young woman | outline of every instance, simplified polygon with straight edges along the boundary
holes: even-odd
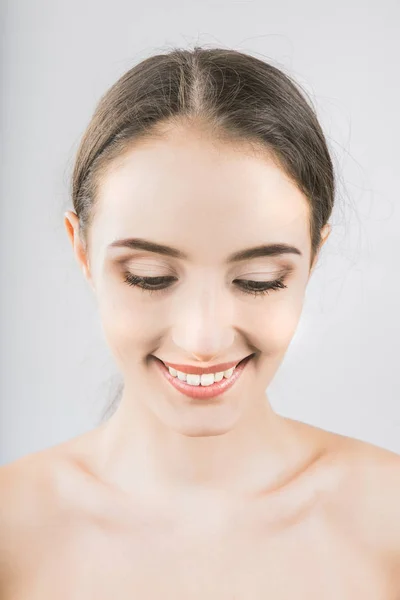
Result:
[[[321,249],[328,238],[335,191],[333,168],[325,138],[314,111],[294,82],[279,69],[236,50],[196,48],[152,56],[128,71],[102,96],[78,150],[72,184],[73,211],[65,213],[65,226],[75,257],[95,295],[105,337],[125,381],[121,401],[111,417],[93,430],[46,450],[31,454],[0,468],[0,593],[2,600],[89,599],[255,600],[260,599],[398,600],[400,596],[400,457],[392,452],[275,414],[265,392],[281,363],[298,324],[307,285]]]

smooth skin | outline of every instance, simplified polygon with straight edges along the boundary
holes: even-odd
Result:
[[[266,152],[213,139],[203,128],[187,126],[163,131],[166,136],[137,143],[107,173],[102,182],[87,251],[79,235],[79,223],[75,212],[66,213],[65,226],[77,262],[94,293],[106,341],[124,378],[125,387],[119,408],[107,422],[66,442],[26,456],[0,468],[0,595],[3,600],[95,600],[124,599],[225,600],[293,600],[398,600],[400,596],[400,456],[390,451],[275,414],[265,393],[281,363],[299,322],[310,271],[309,207],[305,197]],[[176,390],[154,366],[150,354],[168,362],[204,366],[240,359],[254,352],[255,356],[233,387],[215,401],[193,401]],[[226,257],[237,251],[272,242],[294,245],[301,253],[264,256],[230,264]],[[174,257],[109,245],[123,238],[140,238],[179,249],[187,258]],[[142,277],[172,277],[170,288],[152,292],[128,285],[124,279],[127,272]],[[284,274],[286,287],[256,297],[241,290],[240,280],[272,281]],[[331,230],[328,224],[322,232],[324,244]]]

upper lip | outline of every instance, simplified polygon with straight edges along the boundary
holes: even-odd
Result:
[[[210,366],[208,367],[201,367],[181,364],[177,364],[164,361],[162,361],[167,367],[171,367],[178,371],[188,374],[202,374],[215,373],[222,372],[228,370],[236,365],[247,357],[246,357],[233,361]]]

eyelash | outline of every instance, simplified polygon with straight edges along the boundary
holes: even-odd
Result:
[[[163,292],[167,291],[170,286],[169,285],[157,288],[152,285],[159,285],[176,278],[168,276],[160,277],[142,277],[134,275],[130,273],[125,273],[125,277],[124,282],[131,286],[136,286],[142,289],[142,291],[146,291],[150,292],[150,296],[154,291]],[[269,294],[270,291],[274,291],[279,289],[288,288],[284,283],[286,275],[284,275],[274,281],[266,282],[247,280],[236,280],[239,281],[245,282],[246,285],[238,287],[242,292],[248,294],[252,294],[256,297],[260,295]],[[264,286],[258,289],[252,289],[249,284]]]

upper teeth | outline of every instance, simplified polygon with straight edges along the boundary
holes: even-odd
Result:
[[[176,370],[171,367],[168,367],[169,372],[172,376],[177,377],[181,380],[186,382],[191,385],[196,386],[200,385],[205,386],[211,385],[215,382],[221,381],[223,377],[227,378],[231,377],[233,372],[236,367],[233,367],[228,370],[222,372],[205,374],[198,375],[196,374],[189,374],[181,372]]]

